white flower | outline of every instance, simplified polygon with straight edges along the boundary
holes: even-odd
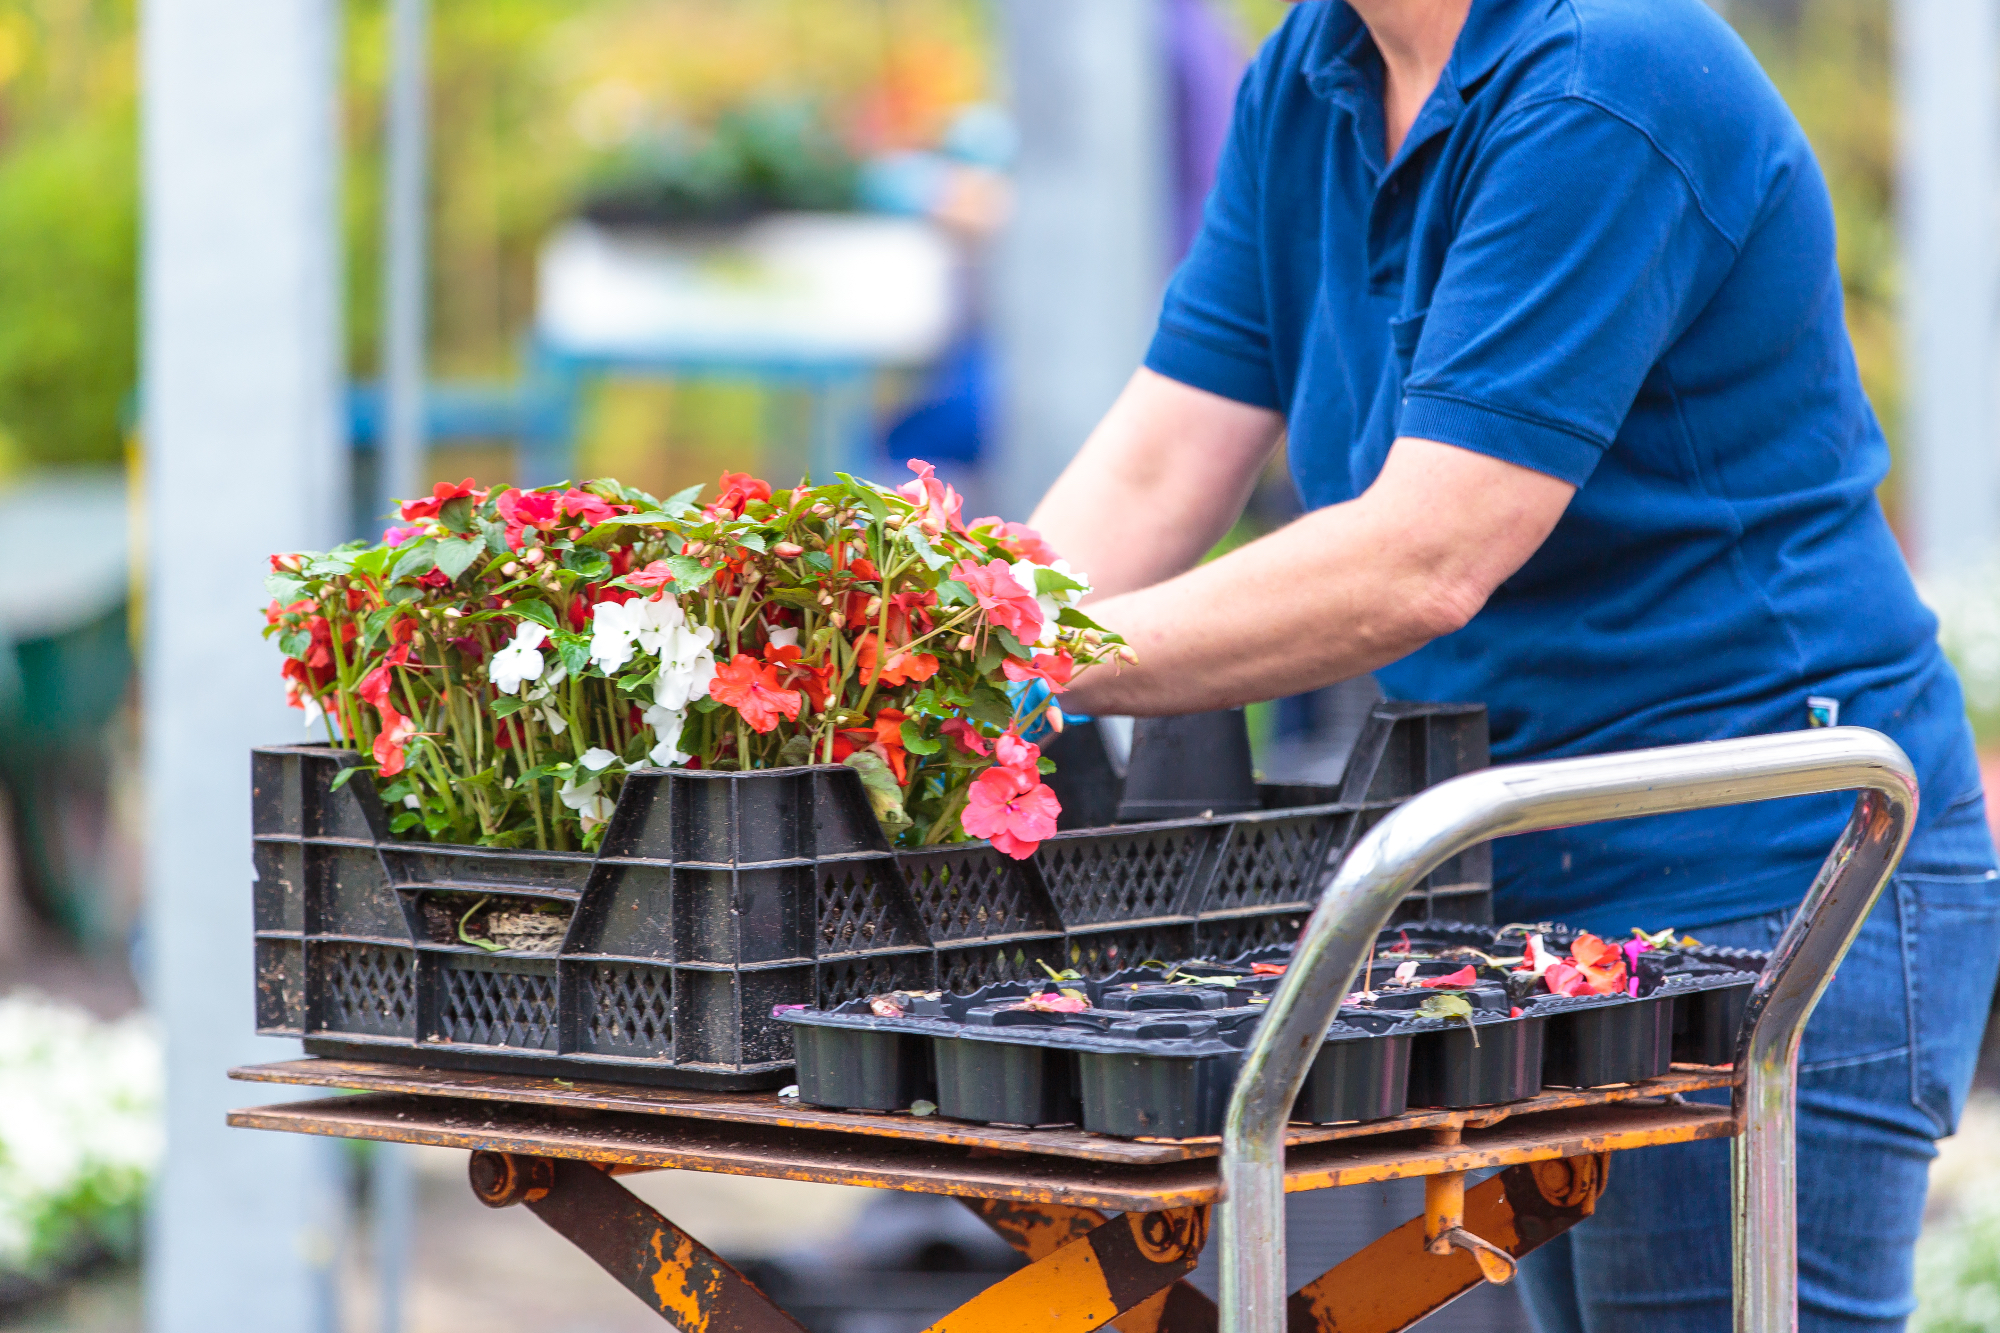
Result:
[[[584,752],[578,761],[585,767],[594,772],[600,772],[616,761],[618,757],[614,752],[598,747],[592,747]]]
[[[590,660],[608,674],[615,674],[632,657],[638,633],[644,621],[644,614],[640,608],[638,599],[624,603],[607,601],[597,604],[592,619],[592,635]]]
[[[647,709],[643,716],[644,723],[655,731],[658,742],[649,752],[649,757],[658,767],[672,767],[686,762],[693,756],[678,749],[678,742],[683,732],[687,715],[686,708],[670,708],[656,704]]]
[[[309,731],[316,731],[325,715],[325,711],[311,692],[300,688],[296,693],[298,705],[304,712],[304,728]]]
[[[659,671],[653,688],[657,705],[671,709],[682,709],[692,701],[707,696],[716,668],[712,647],[716,632],[706,627],[689,627],[684,625],[669,631],[663,638]]]
[[[1046,567],[1024,559],[1013,563],[1010,570],[1012,577],[1027,591],[1034,595],[1042,614],[1042,627],[1035,646],[1052,648],[1057,641],[1058,617],[1063,606],[1072,605],[1089,590],[1087,576],[1074,573],[1066,559],[1059,559]],[[1085,586],[1080,590],[1065,589],[1052,593],[1039,593],[1036,573],[1045,567]]]
[[[799,631],[795,626],[770,630],[767,636],[769,644],[773,647],[798,647]]]
[[[636,606],[636,637],[639,647],[647,653],[658,655],[666,648],[673,632],[685,625],[686,617],[679,603],[661,593],[652,599],[627,603],[628,608]]]
[[[565,718],[555,709],[551,707],[543,707],[540,711],[541,718],[553,735],[559,737],[566,732],[568,724]]]
[[[565,806],[579,813],[585,830],[607,821],[614,806],[610,798],[602,794],[600,778],[592,777],[580,785],[574,783],[573,778],[566,778],[559,789],[558,795]]]
[[[513,641],[495,653],[489,667],[489,678],[503,694],[514,695],[525,682],[538,679],[544,670],[544,658],[539,648],[547,640],[547,630],[537,622],[525,621],[517,627]]]

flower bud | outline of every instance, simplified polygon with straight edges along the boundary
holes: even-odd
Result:
[[[844,628],[846,623],[845,617],[837,611],[830,614],[829,619],[830,623],[836,628]]]
[[[1060,707],[1051,702],[1045,710],[1044,717],[1050,728],[1056,734],[1060,735],[1064,731],[1065,720]]]
[[[443,610],[443,615],[448,618],[454,619],[461,618],[463,613],[458,607],[448,607]]]
[[[804,553],[804,547],[796,543],[781,540],[772,547],[772,553],[780,558],[789,559],[798,557]]]
[[[957,646],[959,650],[968,652],[973,651],[976,645],[975,639],[972,634],[964,634],[958,641]]]
[[[538,546],[527,551],[522,557],[523,563],[532,567],[540,564],[544,557],[543,549]]]
[[[878,616],[881,609],[882,601],[879,595],[871,595],[866,603],[864,611],[864,619],[873,620]]]
[[[830,593],[823,590],[818,593],[817,601],[822,607],[830,608],[834,605],[834,600]]]
[[[517,562],[509,561],[502,568],[502,574],[510,578],[517,576],[520,572],[520,566]]]
[[[900,529],[906,522],[907,516],[900,513],[891,513],[885,520],[885,526],[892,530]]]
[[[706,553],[707,548],[705,543],[699,542],[692,542],[685,545],[684,554],[693,557],[699,557]]]
[[[1118,647],[1117,657],[1127,663],[1136,665],[1140,660],[1136,652],[1130,645],[1126,644]]]

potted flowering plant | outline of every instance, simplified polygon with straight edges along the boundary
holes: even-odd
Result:
[[[914,480],[892,491],[853,478],[783,489],[731,472],[704,505],[697,486],[663,501],[610,480],[536,489],[439,484],[431,496],[405,503],[380,542],[272,556],[266,633],[281,649],[288,698],[332,744],[366,756],[340,776],[370,772],[402,838],[502,848],[593,851],[600,842],[627,772],[680,767],[741,771],[833,763],[855,770],[891,843],[911,848],[979,838],[1020,859],[1055,831],[1059,804],[1041,777],[1050,768],[1029,736],[1062,723],[1055,696],[1078,668],[1130,653],[1075,605],[1089,585],[1029,528],[994,518],[963,521],[960,497],[921,462]]]

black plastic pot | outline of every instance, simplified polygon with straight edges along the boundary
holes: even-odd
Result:
[[[936,1104],[940,1115],[976,1122],[1031,1126],[1076,1124],[1082,1115],[1074,1052],[1028,1045],[937,1037],[930,1041],[936,1074]]]
[[[1336,1021],[1312,1066],[1291,1113],[1292,1120],[1316,1124],[1375,1121],[1404,1113],[1408,1105],[1408,1080],[1414,1032],[1397,1029],[1377,1033]]]
[[[1414,1037],[1410,1061],[1408,1104],[1412,1107],[1458,1109],[1523,1100],[1535,1095],[1541,1088],[1545,1019],[1525,1015],[1518,1018],[1476,1010],[1469,1025],[1465,1020],[1418,1019],[1426,1028]]]
[[[900,1111],[920,1100],[937,1101],[937,1084],[933,1073],[931,1043],[922,1036],[890,1030],[872,1031],[854,1028],[800,1027],[794,1030],[799,1098],[809,1105],[852,1110]]]
[[[1733,1064],[1738,1040],[1757,975],[1753,973],[1712,972],[1668,976],[1659,993],[1671,997],[1674,1008],[1672,1056],[1673,1062],[1709,1066]]]
[[[1657,992],[1649,996],[1544,996],[1525,1007],[1525,1015],[1546,1018],[1541,1082],[1550,1086],[1585,1088],[1638,1082],[1668,1073],[1672,1059],[1675,1007],[1671,993]]]

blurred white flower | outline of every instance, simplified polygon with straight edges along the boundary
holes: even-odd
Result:
[[[524,622],[517,627],[513,641],[495,653],[489,666],[489,679],[502,694],[514,695],[525,682],[539,679],[544,667],[544,658],[539,648],[547,640],[547,630],[538,623]]]

